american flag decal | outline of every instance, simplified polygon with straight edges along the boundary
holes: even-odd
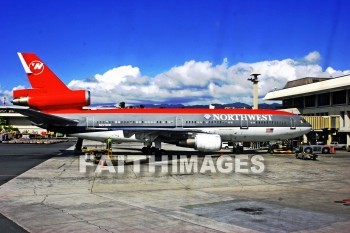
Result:
[[[273,133],[273,128],[266,128],[266,133]]]

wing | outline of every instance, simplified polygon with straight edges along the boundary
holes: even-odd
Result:
[[[81,132],[70,133],[71,136],[76,137],[93,140],[100,141],[104,141],[111,137],[115,142],[139,141],[152,141],[158,140],[164,142],[172,143],[177,142],[182,139],[186,139],[198,133],[207,133],[200,130],[195,129],[177,128],[121,128],[115,127],[117,128],[110,128],[107,130],[97,128],[97,130],[89,129],[89,131]]]
[[[110,129],[113,131],[118,130],[122,130],[124,134],[124,137],[128,138],[133,136],[134,134],[137,139],[142,140],[148,140],[155,141],[156,139],[165,142],[172,142],[177,141],[181,139],[185,139],[191,136],[195,135],[199,133],[206,133],[211,134],[209,133],[199,129],[187,128],[135,128],[131,127],[129,128],[116,128]]]
[[[150,128],[132,127],[123,127],[119,128],[117,127],[115,128],[109,128],[109,130],[123,130],[123,131],[132,133],[143,132],[147,131],[150,132],[164,132],[181,133],[188,132],[199,133],[203,132],[203,130],[190,128],[178,128],[180,127],[174,128],[160,128],[154,127],[156,128],[148,127]]]

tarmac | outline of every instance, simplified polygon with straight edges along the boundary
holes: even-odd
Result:
[[[29,144],[18,146],[12,145],[8,145],[0,143],[0,185],[2,185],[21,174],[54,156],[57,156],[57,154],[62,154],[67,148],[73,144],[72,142],[68,143],[64,142],[54,146],[46,145],[38,145],[34,144],[28,145]],[[27,232],[22,228],[5,217],[0,214],[0,232],[14,233]]]
[[[274,155],[259,153],[263,159],[264,171],[254,174],[252,167],[259,168],[251,159],[257,154],[237,155],[225,150],[218,153],[198,153],[191,149],[181,148],[166,144],[162,146],[171,156],[165,161],[148,161],[140,152],[141,144],[130,143],[113,146],[114,155],[119,155],[120,166],[109,167],[84,162],[84,157],[74,155],[73,146],[0,186],[0,212],[5,216],[29,232],[348,232],[350,228],[350,205],[342,200],[350,199],[350,153],[342,151],[334,155],[322,155],[316,161],[296,159],[294,155]],[[196,155],[193,166],[198,166],[198,171],[180,172],[173,167],[176,163],[178,168],[180,159],[191,158]],[[218,160],[231,158],[234,171],[227,173],[218,172]],[[243,159],[243,167],[248,169],[247,173],[240,171],[235,158]],[[140,161],[140,166],[134,166],[133,160]],[[202,173],[203,163],[207,169]],[[120,172],[125,161],[124,172]],[[155,168],[153,173],[150,163]],[[215,168],[211,171],[213,163]],[[50,145],[54,147],[60,144]]]

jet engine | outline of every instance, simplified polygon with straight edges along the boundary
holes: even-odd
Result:
[[[81,108],[84,106],[90,106],[90,92],[85,90],[70,90],[66,92],[60,92],[52,94],[53,93],[43,92],[37,89],[23,89],[21,90],[14,90],[13,95],[14,99],[13,99],[12,103],[16,105],[27,106],[37,109],[41,110],[50,109],[73,108]]]
[[[196,134],[194,138],[185,139],[178,142],[177,146],[188,147],[193,148],[199,151],[206,152],[208,152],[217,151],[221,149],[222,143],[220,135],[214,134]]]

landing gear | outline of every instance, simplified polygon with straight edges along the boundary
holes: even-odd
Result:
[[[155,154],[153,155],[159,156],[163,155],[165,152],[165,150],[156,148],[157,147],[143,147],[142,149],[142,153],[145,155],[150,155]]]
[[[155,147],[153,148],[153,152],[156,157],[156,158],[160,158],[165,152],[165,150],[161,149],[161,141],[155,141]]]
[[[151,152],[151,147],[146,146],[148,147],[143,147],[142,149],[142,153],[145,155],[149,155]]]
[[[78,138],[76,143],[75,146],[74,152],[77,153],[81,153],[82,152],[83,138]]]
[[[155,152],[156,157],[160,157],[166,153],[166,151],[162,149],[160,149]]]
[[[243,151],[243,146],[238,145],[234,145],[232,150],[234,154],[235,153],[243,153],[244,149]]]
[[[148,155],[157,154],[155,153],[159,150],[158,149],[154,147],[150,147],[146,146],[148,147],[144,147],[142,148],[142,152],[144,155]]]

